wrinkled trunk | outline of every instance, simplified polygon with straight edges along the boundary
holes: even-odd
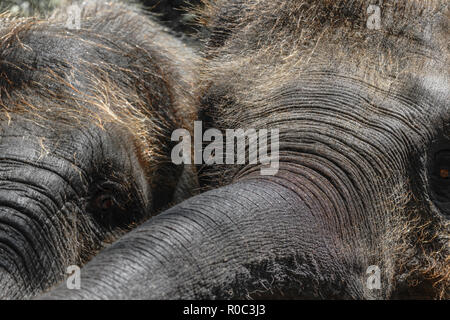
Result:
[[[2,288],[0,294],[0,300],[9,299],[15,299],[24,297],[25,288],[24,281],[23,277],[20,275],[20,271],[14,266],[12,259],[6,256],[7,252],[7,249],[0,249],[0,257],[1,255],[0,264],[0,287]],[[1,247],[4,247],[3,243]]]
[[[194,197],[170,209],[145,223],[102,252],[81,270],[81,290],[70,290],[63,284],[43,298],[70,299],[213,299],[253,297],[277,297],[318,298],[323,297],[355,298],[363,296],[361,279],[357,274],[363,272],[342,250],[336,235],[324,231],[322,218],[319,212],[313,212],[311,203],[305,203],[292,186],[275,179],[258,178],[241,181]]]

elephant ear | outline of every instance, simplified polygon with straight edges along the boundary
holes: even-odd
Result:
[[[262,177],[242,181],[197,195],[150,219],[101,252],[81,270],[81,290],[68,290],[64,284],[43,296],[42,299],[220,299],[254,297],[282,297],[313,298],[324,297],[357,298],[363,296],[353,261],[346,263],[336,235],[325,230],[319,214],[306,204],[294,186],[279,183],[280,179],[267,179]]]

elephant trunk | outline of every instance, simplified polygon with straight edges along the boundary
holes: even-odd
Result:
[[[293,189],[277,180],[262,177],[242,181],[198,195],[151,219],[103,251],[81,270],[81,290],[69,290],[64,284],[42,297],[46,299],[120,299],[125,298],[148,299],[222,299],[246,297],[319,297],[323,295],[341,297],[356,298],[362,295],[360,281],[355,278],[352,263],[346,264],[341,248],[337,248],[335,235],[325,233],[319,212],[313,212],[310,205]]]

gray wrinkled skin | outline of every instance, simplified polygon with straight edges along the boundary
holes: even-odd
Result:
[[[449,298],[449,181],[446,174],[450,160],[449,55],[449,14],[447,1],[382,1],[383,22],[381,31],[366,28],[368,6],[372,1],[353,0],[233,1],[208,1],[202,12],[202,20],[211,35],[205,48],[198,95],[206,126],[222,129],[280,128],[280,171],[274,176],[259,176],[259,166],[213,166],[204,170],[203,183],[212,190],[191,198],[147,221],[95,257],[82,271],[82,289],[70,291],[64,283],[43,297],[47,299],[168,299],[271,298],[275,297],[375,299],[400,298]],[[373,291],[368,287],[366,270],[374,264],[381,270],[381,288]]]

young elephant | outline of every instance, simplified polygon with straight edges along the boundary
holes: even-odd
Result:
[[[260,165],[212,166],[209,171],[220,187],[192,198],[153,218],[112,245],[85,266],[81,273],[82,289],[72,291],[61,287],[50,293],[49,298],[229,298],[256,297],[335,298],[449,298],[450,137],[449,18],[448,1],[386,0],[382,3],[360,0],[219,0],[206,2],[203,19],[211,31],[203,68],[203,83],[200,101],[211,127],[222,129],[279,129],[279,171],[273,176],[260,175]]]
[[[25,298],[37,294],[64,279],[67,266],[84,264],[106,244],[162,208],[189,195],[196,186],[195,177],[187,166],[184,172],[170,163],[170,134],[176,128],[188,126],[195,114],[190,95],[193,83],[194,53],[164,31],[147,16],[124,4],[99,0],[61,9],[48,20],[13,18],[5,14],[0,17],[0,291],[0,298]]]

